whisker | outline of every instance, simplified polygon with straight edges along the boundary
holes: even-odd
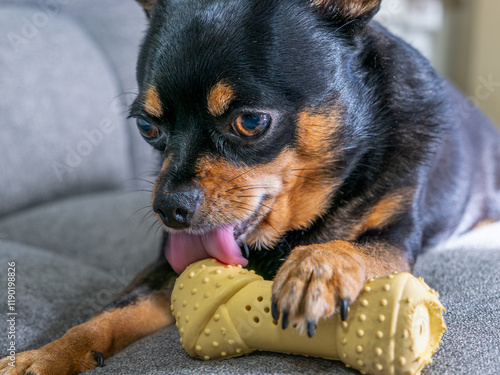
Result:
[[[357,19],[354,19],[352,20],[348,22],[347,22],[338,28],[333,31],[335,32],[339,31],[339,30],[353,22],[357,21]]]
[[[162,227],[163,226],[159,225],[156,230],[154,234],[155,238],[157,234],[160,229],[162,229]]]
[[[252,209],[253,207],[253,206],[244,202],[234,201],[235,200],[230,200],[230,202],[237,204],[242,204],[248,206],[252,208],[240,207],[236,206],[236,208],[238,208],[249,211],[253,213],[256,212]],[[267,216],[266,215],[266,213],[262,212],[257,212],[257,214],[263,217]],[[267,206],[264,206],[274,212],[278,215],[281,216],[280,214],[273,209]],[[277,224],[282,224],[276,220],[269,218],[267,218],[267,220],[271,220],[275,222]]]
[[[369,165],[361,163],[357,164],[357,165],[369,168],[374,170],[378,170],[376,169],[378,168],[372,165]]]
[[[150,207],[152,206],[149,205],[145,206],[141,208],[140,208],[130,215],[130,217],[132,217],[139,212],[145,209],[152,208]]]
[[[228,182],[230,182],[250,172],[256,169],[257,167],[258,166],[254,167],[245,172],[244,172],[237,176],[227,181]]]
[[[136,178],[133,180],[145,182],[150,184],[152,185],[156,184],[152,181],[151,181],[141,178]]]
[[[330,173],[330,169],[325,167],[320,167],[316,168],[296,168],[290,170],[292,171],[329,171]]]
[[[313,181],[318,183],[323,184],[328,183],[328,181],[321,181],[317,179],[310,177],[299,175],[294,175],[292,176],[303,178],[307,180]]]
[[[259,186],[245,185],[243,186],[239,186],[226,190],[226,192],[234,191],[235,190],[240,189],[243,191],[255,189],[272,189],[272,187],[266,186]]]
[[[161,167],[159,164],[158,166],[153,168],[154,169],[149,169],[144,171],[140,174],[138,175],[141,176],[143,174],[152,173],[154,173],[158,174],[160,172],[161,168]],[[159,157],[157,161],[160,162],[160,161]]]
[[[137,177],[141,177],[141,176],[149,174],[153,175],[157,175],[160,171],[160,169],[153,169],[155,170],[150,170],[144,171],[137,176]]]
[[[146,213],[141,220],[139,224],[141,225],[142,224],[148,219],[152,217],[154,217],[154,213],[152,212],[153,211]]]
[[[122,96],[127,95],[136,95],[136,97],[139,93],[134,90],[123,90],[121,93],[115,96],[115,99]]]
[[[279,216],[280,216],[283,221],[285,221],[284,217],[277,211],[271,207],[268,206],[264,204],[262,204],[262,206],[267,208],[271,211],[275,213]],[[274,222],[278,223],[277,221]]]
[[[284,236],[281,235],[271,223],[267,222],[272,229],[277,233],[280,238],[280,240],[278,242],[282,240],[283,240],[290,250],[291,251],[292,249],[290,245],[286,240]]]
[[[253,213],[253,210],[249,208],[245,207],[237,206],[234,207],[236,208],[248,211]],[[235,201],[234,203],[236,203]]]
[[[272,187],[262,186],[257,186],[255,187],[249,187],[241,189],[241,191],[246,191],[254,189],[272,189]]]
[[[154,221],[150,226],[147,232],[148,237],[151,233],[152,229],[156,226],[161,226],[161,225],[158,221]],[[155,233],[156,235],[156,233],[158,229],[157,229]]]

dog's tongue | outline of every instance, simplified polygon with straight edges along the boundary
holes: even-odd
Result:
[[[214,258],[223,263],[228,264],[239,264],[246,266],[248,262],[241,254],[240,248],[235,241],[233,234],[234,226],[226,226],[201,235],[197,235],[182,233],[170,234],[165,249],[165,255],[170,264],[177,273],[181,273],[187,266],[196,261],[208,258]]]

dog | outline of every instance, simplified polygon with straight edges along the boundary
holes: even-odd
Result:
[[[366,279],[399,271],[411,271],[419,254],[447,239],[470,230],[481,223],[500,219],[500,137],[494,126],[479,111],[462,112],[464,98],[431,68],[420,54],[372,20],[380,6],[380,0],[140,0],[151,22],[140,52],[137,68],[139,95],[129,110],[146,142],[159,151],[163,161],[153,191],[152,208],[166,231],[158,260],[142,272],[117,299],[89,321],[70,329],[63,337],[39,349],[17,354],[17,368],[2,367],[5,374],[74,374],[102,365],[104,359],[140,338],[175,322],[170,313],[170,293],[177,274],[195,260],[212,257],[228,264],[241,264],[274,281],[270,314],[284,329],[294,324],[313,337],[317,321],[339,311],[343,320]]]

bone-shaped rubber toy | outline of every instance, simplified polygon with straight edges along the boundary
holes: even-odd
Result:
[[[184,349],[192,356],[207,360],[235,357],[258,350],[298,354],[340,360],[364,374],[419,374],[422,368],[431,362],[431,356],[437,349],[445,328],[442,313],[444,309],[438,299],[438,294],[420,278],[416,278],[408,273],[398,273],[368,280],[356,301],[350,306],[347,320],[342,322],[338,314],[319,321],[315,334],[311,339],[292,326],[283,331],[280,323],[273,321],[270,311],[272,281],[267,281],[253,272],[237,266],[223,265],[214,259],[206,259],[192,264],[180,275],[175,284],[172,296],[172,309]]]

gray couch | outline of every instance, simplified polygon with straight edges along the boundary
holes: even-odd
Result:
[[[7,348],[7,262],[16,262],[16,349],[20,351],[35,348],[59,337],[69,328],[90,318],[117,295],[139,270],[155,258],[161,236],[156,223],[149,213],[150,185],[157,162],[149,147],[139,137],[134,124],[126,119],[127,106],[136,92],[134,74],[136,53],[147,22],[142,11],[132,0],[44,0],[40,1],[2,0],[0,4],[0,205],[0,354],[5,355]],[[484,227],[443,245],[419,259],[415,272],[440,293],[442,302],[447,309],[445,316],[448,328],[432,365],[424,370],[423,374],[500,374],[500,223]],[[189,358],[180,345],[175,327],[171,327],[136,342],[105,362],[105,367],[93,370],[88,374],[249,373],[319,373],[342,374],[356,373],[339,362],[270,353],[258,353],[242,358],[213,362],[205,362]]]

